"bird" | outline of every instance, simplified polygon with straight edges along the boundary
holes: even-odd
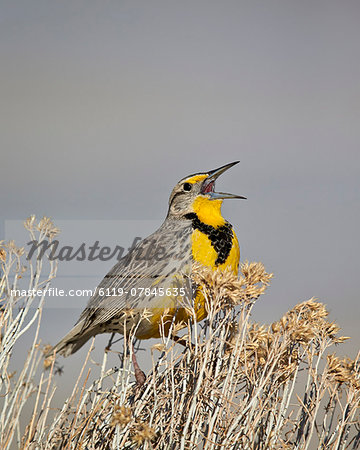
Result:
[[[195,309],[196,321],[201,321],[207,315],[204,295],[200,286],[194,285],[191,279],[191,272],[195,263],[217,270],[229,269],[237,276],[240,257],[239,243],[232,225],[222,217],[221,208],[224,199],[246,199],[242,196],[215,191],[215,182],[219,176],[239,162],[239,160],[209,171],[196,173],[181,179],[174,187],[169,198],[168,210],[165,220],[157,231],[139,242],[111,269],[101,282],[74,326],[48,353],[68,356],[76,352],[92,337],[102,333],[134,334],[137,339],[159,338],[162,334],[168,335],[171,323],[186,325],[190,313],[185,305],[191,302]],[[144,384],[145,374],[140,370],[133,348],[132,358],[138,385]]]

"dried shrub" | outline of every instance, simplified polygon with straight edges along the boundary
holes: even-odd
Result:
[[[90,357],[92,345],[88,353],[71,395],[50,420],[49,412],[57,379],[55,357],[47,358],[42,368],[38,336],[36,332],[22,373],[10,374],[7,367],[12,354],[14,334],[28,332],[31,326],[38,326],[41,315],[41,300],[28,325],[21,324],[13,306],[21,300],[7,297],[10,286],[10,267],[18,263],[13,283],[21,272],[21,251],[12,244],[0,245],[0,258],[2,265],[1,296],[5,301],[1,310],[2,341],[1,346],[2,393],[1,438],[0,447],[6,449],[16,441],[21,448],[72,449],[196,449],[259,449],[358,448],[360,443],[359,419],[360,393],[360,367],[359,356],[353,360],[337,356],[328,349],[348,338],[339,336],[339,327],[328,319],[328,312],[323,304],[313,299],[298,304],[279,320],[269,325],[251,322],[251,311],[254,304],[265,291],[271,279],[261,263],[243,263],[239,278],[228,272],[215,272],[197,265],[192,275],[194,282],[203,286],[208,316],[202,323],[189,321],[181,338],[187,343],[183,349],[170,338],[181,326],[176,326],[151,349],[153,367],[141,389],[135,385],[130,355],[124,355],[121,369],[108,367],[108,352],[104,352],[100,377],[92,382],[88,376],[94,364]],[[50,222],[44,219],[37,225],[31,217],[26,224],[33,234],[37,226],[44,237],[54,237],[54,231]],[[19,419],[25,402],[33,402],[33,415],[25,429],[21,429]],[[191,305],[187,305],[190,315],[196,314]],[[23,299],[24,309],[32,299]],[[51,270],[47,283],[55,275]]]

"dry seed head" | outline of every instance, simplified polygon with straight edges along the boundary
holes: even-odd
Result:
[[[45,355],[49,354],[51,352],[52,348],[52,346],[48,344],[49,345],[45,345],[42,350],[42,353]]]
[[[340,327],[334,322],[329,322],[324,325],[324,330],[325,334],[331,338],[335,338],[335,335],[340,331]]]
[[[279,367],[279,371],[280,369],[282,371],[281,375],[278,380],[278,381],[282,383],[289,379],[290,378],[292,378],[295,372],[298,365],[299,364],[295,361],[290,363]]]
[[[24,226],[27,230],[32,231],[33,229],[35,219],[35,215],[31,215],[31,216],[27,218],[24,222]]]
[[[45,358],[43,364],[43,366],[45,370],[49,369],[52,365],[55,359],[55,357],[53,356],[48,356],[50,357]]]
[[[186,325],[186,323],[182,321],[175,323],[172,328],[172,334],[175,335],[177,334],[177,332],[184,328]]]
[[[254,262],[250,263],[246,260],[241,266],[241,270],[248,284],[254,285],[258,283],[262,283],[268,285],[270,281],[274,274],[268,274],[265,270],[264,264]]]
[[[119,406],[121,407],[115,407],[114,412],[111,419],[110,425],[113,426],[119,425],[122,426],[126,426],[132,419],[132,413],[130,408],[123,406]]]
[[[134,318],[138,312],[133,309],[132,309],[128,307],[129,308],[125,308],[122,310],[122,314],[124,315],[125,318],[131,317],[129,318]]]
[[[231,322],[228,327],[228,341],[231,342],[232,342],[237,339],[237,338],[239,334],[239,326],[237,323],[233,322]]]
[[[44,216],[40,221],[36,227],[37,230],[44,233],[51,241],[60,231],[60,229],[54,226],[54,225],[50,218]]]
[[[241,351],[245,355],[241,355],[241,362],[253,360],[257,369],[258,365],[262,366],[266,363],[269,357],[269,353],[274,339],[270,331],[269,327],[261,326],[256,323],[254,323],[249,326],[247,334],[248,339],[247,340],[245,346]]]
[[[140,445],[147,441],[151,441],[155,436],[155,430],[145,423],[144,423],[137,425],[135,433],[132,437],[132,440],[139,445]]]
[[[151,351],[157,350],[161,352],[163,352],[165,350],[166,346],[164,344],[160,343],[156,344],[155,344],[151,347]]]
[[[341,359],[334,354],[328,354],[327,357],[328,368],[328,372],[331,378],[340,384],[345,383],[351,384],[356,390],[360,391],[360,379],[359,368],[354,361],[348,358]]]
[[[248,334],[251,340],[255,341],[259,343],[267,343],[269,339],[269,333],[268,329],[265,325],[261,325],[261,326],[257,323],[253,323],[250,327]]]
[[[146,308],[144,308],[143,312],[142,310],[141,318],[146,320],[150,322],[150,318],[154,315],[153,314],[150,309]]]
[[[297,342],[307,343],[308,342],[315,337],[314,329],[310,326],[305,324],[300,323],[298,327],[293,327],[295,328],[293,332],[291,332],[290,337],[291,340]]]
[[[265,292],[266,288],[266,286],[262,286],[248,285],[245,290],[246,296],[251,299],[255,299],[257,298]]]
[[[39,222],[36,227],[36,228],[38,231],[42,231],[46,232],[47,230],[53,226],[53,224],[50,218],[47,218],[45,215]]]
[[[312,298],[307,301],[301,303],[295,306],[292,311],[298,314],[301,314],[305,317],[314,320],[322,319],[328,316],[328,312],[324,304],[317,301],[315,298]]]
[[[0,260],[4,262],[6,261],[6,251],[2,248],[0,248]]]
[[[271,324],[271,329],[274,335],[275,334],[276,334],[280,332],[281,328],[281,324],[279,322],[275,322]]]
[[[165,308],[162,314],[162,317],[165,317],[170,315],[170,308]]]
[[[336,333],[338,333],[340,329],[334,322],[330,322],[326,320],[328,313],[324,304],[317,301],[313,298],[296,306],[288,312],[277,322],[273,324],[271,328],[274,334],[279,328],[285,332],[290,333],[290,339],[294,342],[306,343],[313,339],[331,339],[333,343],[340,343],[347,339],[343,337],[336,337]]]
[[[336,344],[340,344],[344,342],[349,339],[351,339],[351,337],[343,336],[339,336],[341,337],[336,337],[332,338],[333,342]]]
[[[12,253],[20,257],[24,254],[24,248],[22,247],[17,247],[14,240],[10,240],[6,245],[6,247],[10,253]]]
[[[49,355],[50,353],[50,356],[48,356],[44,359],[43,366],[45,370],[49,369],[51,367],[55,360],[55,355],[51,355],[52,347],[51,345],[45,345],[42,349],[43,356],[44,355]]]
[[[212,306],[223,308],[227,306],[234,306],[257,298],[264,293],[270,281],[272,275],[265,272],[264,266],[260,263],[251,263],[245,262],[241,267],[244,277],[238,278],[229,267],[224,270],[218,269],[217,270],[197,264],[193,266],[192,278],[195,283],[201,286],[212,300]]]

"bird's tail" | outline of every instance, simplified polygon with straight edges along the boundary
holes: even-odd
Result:
[[[45,356],[46,357],[52,356],[55,350],[56,353],[66,357],[74,353],[80,349],[91,337],[95,335],[92,329],[83,329],[84,321],[80,321],[70,330],[68,334],[55,345]]]

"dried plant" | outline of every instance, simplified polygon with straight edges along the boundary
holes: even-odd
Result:
[[[56,274],[56,262],[37,257],[35,261],[24,261],[25,253],[24,248],[17,248],[13,240],[6,243],[2,240],[0,247],[1,276],[0,281],[0,331],[1,335],[0,350],[0,393],[1,397],[0,430],[0,448],[9,449],[15,438],[19,444],[23,431],[20,426],[20,417],[27,402],[33,402],[36,397],[34,412],[39,405],[41,391],[50,378],[48,374],[43,373],[40,380],[35,382],[35,376],[41,367],[42,353],[39,344],[39,330],[45,295],[37,296],[37,290],[45,291]],[[24,225],[33,240],[37,239],[41,242],[48,238],[52,239],[58,231],[49,219],[44,218],[35,226],[35,216],[32,216],[25,221]],[[23,335],[31,336],[28,352],[21,370],[15,373],[10,371],[9,367],[15,346]],[[27,432],[31,434],[35,431],[33,421],[29,426]],[[14,290],[21,290],[19,295],[14,295]],[[46,416],[45,404],[41,406]],[[44,280],[44,271],[48,272]],[[20,294],[26,290],[26,294]]]
[[[71,395],[50,419],[49,411],[56,382],[54,358],[48,358],[41,369],[37,332],[24,366],[24,374],[8,374],[7,367],[12,354],[11,331],[19,328],[13,305],[20,300],[8,298],[3,306],[1,361],[4,406],[1,418],[1,448],[7,449],[14,440],[23,448],[60,449],[196,449],[301,449],[316,448],[329,449],[358,448],[360,444],[360,355],[354,360],[338,357],[328,349],[348,338],[338,336],[339,327],[328,319],[328,312],[323,304],[313,299],[300,303],[271,325],[261,325],[251,321],[251,311],[254,304],[265,291],[271,279],[261,263],[245,263],[241,267],[241,277],[236,277],[230,272],[215,272],[197,265],[192,275],[194,282],[203,286],[208,317],[202,322],[189,321],[182,337],[187,345],[183,348],[170,337],[180,330],[176,326],[151,349],[152,367],[145,384],[140,388],[135,385],[131,363],[131,354],[124,354],[121,369],[108,367],[109,352],[104,352],[100,376],[92,382],[89,375],[94,364],[90,357],[93,345],[89,350]],[[6,247],[2,244],[0,254],[3,269],[1,295],[5,297],[10,287],[8,266],[10,255],[18,261],[21,251],[12,244]],[[32,402],[33,414],[26,428],[22,429],[19,424],[19,417],[25,401]],[[24,332],[41,319],[41,298],[37,309]],[[39,382],[34,382],[36,371],[41,372]],[[187,305],[190,315],[196,315],[191,305]],[[25,298],[24,307],[34,299]],[[23,270],[19,266],[16,276]],[[51,225],[46,232],[51,234]],[[130,343],[135,339],[129,335]]]

